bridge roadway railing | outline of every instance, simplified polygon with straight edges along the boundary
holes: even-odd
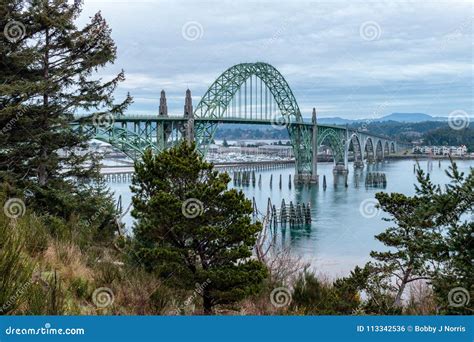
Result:
[[[128,114],[126,115],[115,117],[115,122],[136,122],[155,121],[160,122],[164,121],[185,122],[188,120],[182,116],[170,115],[166,116],[162,116],[151,114]],[[195,117],[194,122],[214,122],[234,124],[250,124],[273,125],[277,125],[276,120],[268,119],[261,119],[237,117],[207,118],[201,118]],[[361,134],[402,144],[403,143],[383,135],[371,133],[356,129],[348,128],[348,132],[353,133]],[[345,130],[347,126],[324,124],[318,124],[319,127],[330,128],[341,130]],[[312,126],[312,122],[307,121],[301,122],[291,122],[290,125],[295,125]],[[87,116],[75,116],[76,120]]]
[[[115,122],[134,122],[157,121],[163,121],[186,122],[188,119],[182,116],[173,115],[163,116],[152,114],[128,114],[126,115],[118,116],[115,118]],[[194,122],[208,122],[231,123],[236,124],[240,123],[244,124],[248,124],[277,125],[276,120],[268,119],[261,119],[237,117],[207,118],[201,118],[195,117]],[[348,128],[350,133],[364,134],[368,136],[374,137],[391,141],[401,143],[386,136],[372,133],[356,129]],[[321,127],[345,130],[347,126],[324,124],[317,124]],[[290,125],[297,125],[312,126],[312,122],[307,121],[301,122],[291,122]],[[74,119],[78,120],[83,118],[87,118],[87,115],[76,115]]]

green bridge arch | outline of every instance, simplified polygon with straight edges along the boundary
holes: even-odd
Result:
[[[281,115],[288,130],[296,161],[298,174],[311,174],[312,152],[311,143],[312,139],[311,130],[304,123],[299,107],[292,91],[282,74],[270,64],[258,62],[256,63],[243,63],[232,66],[222,73],[208,89],[194,110],[194,117],[199,118],[218,119],[223,117],[232,99],[241,87],[250,77],[255,76],[262,80],[271,93],[278,106]],[[218,121],[195,123],[195,139],[198,147],[204,155],[217,132]]]

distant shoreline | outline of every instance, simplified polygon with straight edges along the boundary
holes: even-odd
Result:
[[[387,155],[383,157],[385,158],[383,159],[414,159],[412,160],[420,159],[424,160],[428,159],[439,160],[449,160],[450,158],[449,156],[439,155],[431,155],[433,156],[427,155]],[[451,159],[456,160],[474,160],[474,156],[451,156]]]

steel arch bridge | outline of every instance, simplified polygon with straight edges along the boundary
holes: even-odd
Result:
[[[286,80],[277,69],[266,63],[259,62],[237,64],[224,71],[208,89],[194,110],[192,105],[191,92],[187,89],[183,116],[172,116],[168,115],[165,93],[161,92],[159,115],[126,115],[100,120],[89,117],[79,117],[71,124],[74,129],[79,130],[93,138],[109,143],[134,159],[138,158],[144,150],[149,148],[156,152],[169,148],[181,140],[195,141],[198,149],[205,156],[220,123],[271,125],[276,129],[287,129],[295,157],[295,181],[317,182],[317,148],[322,145],[328,146],[333,152],[335,164],[335,171],[347,172],[348,156],[351,152],[354,156],[354,166],[362,167],[365,159],[369,162],[381,160],[387,155],[409,147],[389,139],[346,127],[330,125],[318,125],[316,118],[316,113],[313,108],[312,121],[304,121],[295,97]]]
[[[245,103],[249,98],[250,106],[248,113],[244,110],[244,119],[248,116],[250,120],[260,114],[260,119],[272,120],[276,123],[280,122],[287,126],[296,160],[298,174],[306,174],[311,172],[311,158],[312,134],[310,128],[305,125],[296,100],[287,82],[278,70],[269,64],[265,63],[242,63],[231,67],[221,74],[209,88],[197,106],[194,113],[196,118],[202,118],[221,119],[226,116],[227,110],[233,99],[240,100],[239,109],[243,106],[241,93],[242,87],[247,91],[247,81],[250,80],[249,89],[249,97],[244,96]],[[209,144],[213,139],[218,125],[218,121],[204,121],[196,125],[196,142],[205,155]],[[256,92],[254,97],[258,105],[258,97],[260,89],[260,105],[263,105],[263,98],[267,104],[269,92],[279,108],[280,121],[276,120],[273,110],[269,113],[267,105],[265,115],[262,109],[258,114],[258,108],[255,108],[252,97],[254,88]],[[242,109],[238,115],[242,118]],[[246,110],[248,104],[244,103]],[[260,79],[260,87],[257,86]],[[262,96],[265,90],[265,97]],[[255,76],[255,82],[252,81]]]

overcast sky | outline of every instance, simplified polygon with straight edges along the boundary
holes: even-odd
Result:
[[[117,98],[129,91],[136,101],[129,109],[129,113],[157,113],[161,88],[166,90],[170,112],[177,115],[183,113],[184,95],[187,86],[191,89],[195,106],[208,87],[224,70],[237,63],[263,61],[271,64],[283,74],[293,91],[304,116],[310,116],[312,106],[316,107],[320,116],[328,117],[361,118],[378,117],[395,112],[421,112],[438,116],[447,116],[451,111],[460,110],[473,114],[473,32],[474,14],[472,1],[379,1],[375,2],[341,1],[322,2],[316,1],[236,1],[86,0],[80,24],[100,10],[112,28],[112,35],[118,47],[118,57],[114,65],[108,67],[103,73],[105,77],[124,69],[127,77],[117,92]]]

